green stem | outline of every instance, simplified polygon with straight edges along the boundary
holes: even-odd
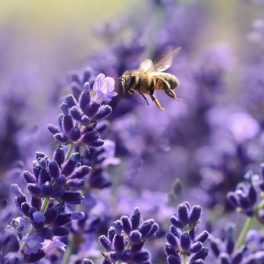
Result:
[[[65,252],[63,257],[62,264],[68,264],[73,251],[73,245],[74,244],[70,243],[67,248],[66,252]]]
[[[183,255],[183,257],[182,261],[183,259],[182,264],[187,264],[187,255]]]
[[[75,145],[76,144],[72,143],[69,145],[69,147],[67,151],[65,159],[66,161],[69,160]]]
[[[49,202],[49,198],[47,196],[43,201],[40,211],[43,212],[45,212],[48,206]]]
[[[244,244],[246,236],[249,230],[250,230],[254,223],[255,219],[254,215],[253,217],[249,217],[245,222],[243,227],[240,233],[236,244],[236,248],[238,249]]]

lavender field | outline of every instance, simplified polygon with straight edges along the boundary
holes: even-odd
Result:
[[[0,264],[38,263],[43,264],[242,264],[264,264],[264,0],[158,0],[42,1],[27,0],[0,4]]]

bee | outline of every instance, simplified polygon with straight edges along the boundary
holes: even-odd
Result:
[[[121,78],[122,85],[124,93],[128,93],[133,95],[137,92],[142,96],[149,106],[148,100],[145,94],[149,95],[159,109],[165,110],[162,106],[160,102],[154,94],[154,90],[163,90],[170,97],[174,99],[178,99],[174,91],[173,90],[180,85],[178,78],[174,75],[163,71],[167,70],[171,66],[173,58],[180,50],[179,48],[168,51],[158,61],[154,63],[149,59],[147,59],[142,62],[137,70],[129,70],[124,72]]]

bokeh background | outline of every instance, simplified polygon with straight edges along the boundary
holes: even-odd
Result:
[[[106,156],[103,161],[96,160],[104,186],[88,187],[88,194],[94,199],[87,217],[98,220],[92,234],[94,243],[91,247],[76,250],[76,259],[81,258],[84,249],[86,256],[96,251],[95,258],[100,256],[96,242],[97,237],[105,232],[110,223],[122,214],[128,214],[138,205],[147,217],[156,217],[160,225],[166,227],[168,219],[180,201],[188,200],[192,203],[199,203],[207,216],[204,226],[210,231],[217,232],[233,219],[232,208],[225,195],[234,189],[249,169],[258,172],[259,165],[264,159],[264,127],[263,56],[264,24],[263,20],[264,2],[260,0],[101,0],[94,1],[86,0],[65,1],[61,0],[19,0],[7,1],[1,0],[0,5],[0,173],[1,181],[0,204],[3,209],[2,227],[18,214],[13,203],[13,197],[8,191],[8,187],[16,181],[24,191],[26,187],[20,176],[23,169],[30,170],[36,151],[42,151],[51,157],[56,144],[46,125],[56,123],[60,112],[59,106],[64,96],[88,80],[93,83],[96,75],[102,72],[114,78],[119,77],[125,70],[136,68],[144,58],[158,59],[169,47],[182,46],[180,54],[174,60],[170,71],[178,76],[182,84],[176,92],[182,101],[174,101],[163,93],[157,94],[167,111],[161,112],[152,102],[148,107],[139,95],[133,97],[122,94],[118,80],[115,87],[118,94],[111,102],[113,112],[109,119],[109,132],[101,136],[107,143]],[[159,249],[152,254],[161,264],[163,251]],[[240,218],[236,221],[238,230],[243,222]],[[81,230],[88,242],[91,235]]]

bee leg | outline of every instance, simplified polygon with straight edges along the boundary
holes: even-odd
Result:
[[[147,104],[148,106],[149,104],[149,103],[145,95],[140,91],[139,92],[142,97],[143,97]]]
[[[170,84],[165,80],[163,80],[159,78],[158,80],[164,84],[162,86],[166,94],[170,97],[174,99],[179,99],[176,95],[174,91],[171,89],[170,88]]]
[[[159,100],[154,96],[154,89],[152,89],[150,93],[150,96],[151,98],[155,103],[160,110],[165,110],[161,105]]]

